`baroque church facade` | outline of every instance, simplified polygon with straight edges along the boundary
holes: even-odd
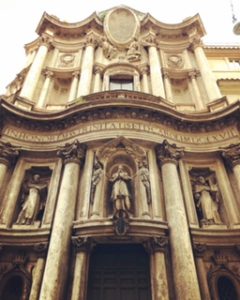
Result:
[[[240,50],[238,46],[206,46],[201,39],[206,33],[199,14],[176,24],[162,23],[149,15],[121,5],[91,16],[77,23],[68,23],[44,12],[36,31],[39,38],[26,45],[26,65],[8,86],[5,95],[1,96],[0,187],[0,299],[5,300],[106,300],[110,299],[123,300],[207,300],[240,299],[240,140],[239,136]]]

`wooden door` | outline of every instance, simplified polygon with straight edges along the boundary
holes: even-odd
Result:
[[[103,245],[97,247],[91,256],[89,274],[88,295],[87,300],[151,300],[149,266],[149,256],[140,245]]]

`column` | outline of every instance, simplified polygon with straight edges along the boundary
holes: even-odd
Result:
[[[163,72],[164,83],[166,92],[166,98],[168,101],[173,102],[172,89],[169,76],[168,72],[165,69]]]
[[[191,299],[200,300],[201,298],[199,289],[197,276],[192,249],[188,223],[187,220],[181,186],[177,168],[178,160],[183,156],[183,151],[174,144],[170,145],[166,139],[163,143],[158,145],[156,149],[158,161],[161,168],[163,183],[164,194],[167,218],[170,234],[170,243],[173,272],[176,295],[176,300],[187,300]]]
[[[88,238],[74,237],[73,236],[72,241],[76,255],[75,260],[73,283],[72,289],[71,300],[76,300],[85,299],[87,291],[87,287],[88,271],[89,253],[91,248],[90,239]]]
[[[40,46],[39,47],[33,62],[28,72],[23,85],[22,89],[20,93],[20,96],[27,99],[32,100],[35,91],[40,77],[45,60],[45,59],[47,55],[50,43],[49,42],[49,38],[45,37],[42,37]]]
[[[150,239],[151,261],[151,274],[152,288],[152,292],[153,300],[169,300],[169,292],[167,274],[165,259],[165,253],[167,248],[168,242],[168,241],[167,237],[154,237]]]
[[[97,43],[97,39],[96,35],[92,32],[88,34],[87,38],[85,51],[82,64],[80,80],[78,88],[77,97],[84,96],[90,93],[91,89],[92,76],[94,60],[94,53],[95,47]]]
[[[201,40],[197,37],[193,37],[193,40],[192,45],[197,63],[198,66],[200,71],[201,75],[207,94],[210,101],[213,100],[221,98],[222,96],[218,87],[216,81],[208,63],[208,61],[204,52]]]
[[[32,282],[31,289],[30,293],[29,300],[38,300],[39,298],[39,294],[42,280],[45,264],[45,260],[47,251],[48,243],[39,243],[41,244],[36,244],[34,247],[35,252],[37,252],[38,256],[38,258],[35,266],[32,272]]]
[[[95,76],[94,85],[93,91],[94,93],[102,91],[101,90],[102,82],[101,78],[102,74],[102,67],[98,65],[94,66],[94,72]]]
[[[201,292],[202,299],[207,300],[211,300],[210,292],[209,290],[207,278],[207,272],[205,268],[204,261],[203,262],[204,253],[206,250],[206,246],[202,244],[194,244],[194,251],[196,259],[197,270],[199,281]]]
[[[189,75],[190,82],[190,86],[193,93],[193,101],[197,110],[199,110],[204,109],[204,105],[202,101],[201,96],[196,79],[197,75],[197,72],[195,71],[191,71],[193,72],[189,72],[188,77]]]
[[[234,144],[222,150],[222,156],[226,164],[233,172],[237,186],[238,190],[238,193],[240,193],[240,144]]]
[[[150,74],[152,89],[152,94],[156,96],[161,96],[159,97],[165,98],[165,94],[162,76],[161,70],[161,66],[158,52],[155,41],[155,36],[154,34],[150,35],[151,36],[147,37],[146,41],[148,45],[149,59],[150,70]]]
[[[149,72],[149,68],[148,66],[144,66],[141,68],[142,80],[142,90],[143,88],[142,92],[147,93],[151,92],[149,90],[148,76]]]
[[[3,186],[7,171],[10,164],[11,163],[13,163],[16,158],[19,154],[19,148],[18,150],[15,146],[14,148],[10,143],[5,143],[1,141],[0,142],[0,192],[2,187]]]
[[[63,148],[58,151],[58,155],[64,160],[64,166],[61,184],[52,227],[52,232],[50,238],[48,253],[45,270],[44,272],[40,295],[39,299],[44,300],[48,300],[63,299],[64,286],[68,272],[68,263],[70,248],[72,225],[74,219],[76,202],[78,193],[78,188],[80,172],[80,166],[85,156],[85,146],[80,144],[76,139],[72,144],[66,144]]]
[[[69,102],[70,102],[76,99],[77,89],[78,85],[79,77],[80,72],[78,71],[76,71],[72,73],[72,81],[71,85],[70,90],[68,101]]]
[[[36,105],[37,108],[45,108],[48,94],[51,83],[54,73],[51,71],[47,70],[44,72],[45,78],[45,79],[41,92],[39,99]]]
[[[12,224],[13,215],[16,207],[16,203],[21,187],[22,182],[20,181],[22,171],[18,167],[18,170],[14,172],[8,185],[2,204],[0,219],[0,222],[8,227]],[[19,154],[19,149],[13,147],[10,143],[6,143],[0,142],[0,156],[1,154],[0,163],[0,188],[3,188],[8,167],[12,162],[12,165]]]

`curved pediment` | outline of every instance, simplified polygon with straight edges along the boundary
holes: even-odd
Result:
[[[103,25],[101,20],[98,16],[96,12],[95,12],[85,19],[79,22],[70,23],[65,21],[63,21],[56,17],[57,16],[50,15],[45,12],[44,13],[42,17],[36,30],[37,34],[41,35],[41,34],[45,32],[47,28],[51,28],[51,31],[54,31],[56,35],[63,34],[72,34],[72,35],[76,34],[80,31],[82,30],[90,24],[95,24],[98,28],[102,28]]]
[[[186,35],[187,32],[192,30],[194,27],[201,38],[203,36],[207,33],[206,32],[199,14],[196,14],[195,16],[184,19],[183,21],[179,23],[173,24],[166,23],[159,21],[149,14],[146,14],[145,18],[142,20],[141,25],[142,27],[153,28],[158,31],[160,35],[177,38],[175,37],[178,35]]]

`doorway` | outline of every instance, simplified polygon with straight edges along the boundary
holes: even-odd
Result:
[[[87,300],[147,300],[151,299],[150,277],[149,270],[150,269],[149,256],[141,245],[122,245],[100,245],[96,247],[91,256],[90,260],[88,293]]]

